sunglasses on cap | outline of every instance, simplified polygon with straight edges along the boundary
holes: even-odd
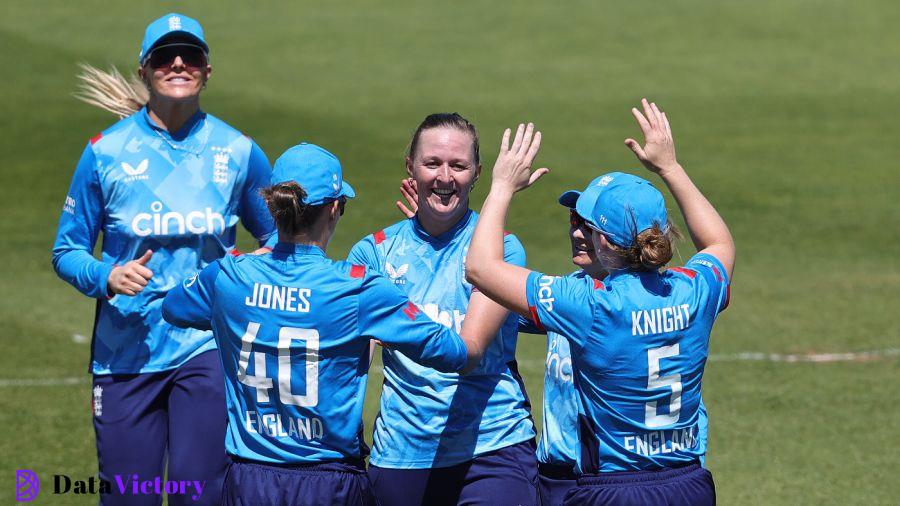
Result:
[[[205,68],[208,64],[208,59],[204,49],[194,44],[180,43],[159,46],[153,49],[147,57],[144,63],[154,70],[170,69],[175,61],[176,57],[180,57],[186,70],[190,72],[201,70]]]

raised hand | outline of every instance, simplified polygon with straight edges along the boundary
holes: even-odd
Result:
[[[154,274],[146,265],[149,261],[153,254],[153,251],[148,249],[140,258],[127,262],[124,266],[115,266],[110,273],[107,282],[107,291],[111,294],[119,294],[133,296],[142,291]]]
[[[540,148],[541,140],[541,131],[535,132],[533,123],[519,124],[511,147],[509,143],[511,134],[510,128],[504,131],[499,154],[492,172],[492,185],[499,185],[507,187],[516,192],[529,187],[550,170],[546,168],[541,168],[531,172],[531,165]]]
[[[625,139],[625,145],[630,148],[646,168],[652,172],[659,173],[678,166],[675,151],[674,141],[668,119],[665,113],[660,110],[655,103],[651,103],[642,98],[642,105],[643,113],[636,108],[632,108],[631,112],[641,129],[645,142],[643,146],[632,138]]]
[[[412,178],[406,178],[401,181],[400,191],[407,203],[405,206],[399,199],[395,204],[400,211],[408,218],[412,218],[416,215],[418,207],[417,198],[417,186],[415,180]]]

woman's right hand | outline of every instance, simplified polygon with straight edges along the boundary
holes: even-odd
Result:
[[[492,188],[501,187],[517,192],[529,187],[550,170],[546,168],[542,168],[532,171],[531,166],[540,148],[542,135],[540,131],[535,131],[533,123],[519,124],[511,146],[509,143],[511,135],[510,128],[504,131],[499,154],[492,172]]]
[[[107,282],[107,290],[110,295],[115,295],[119,294],[124,295],[133,296],[142,291],[154,274],[146,265],[152,256],[153,251],[148,249],[140,258],[128,262],[124,265],[114,267],[109,276]]]
[[[416,215],[418,207],[417,196],[417,186],[415,180],[411,177],[402,180],[400,190],[408,205],[404,205],[399,199],[395,204],[400,211],[408,218],[412,218]]]

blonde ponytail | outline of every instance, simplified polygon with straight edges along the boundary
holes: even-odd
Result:
[[[110,112],[121,118],[129,116],[142,108],[149,101],[149,92],[143,82],[135,74],[126,79],[114,65],[108,72],[87,64],[79,64],[83,72],[78,75],[79,83],[78,89],[74,96],[84,102]]]

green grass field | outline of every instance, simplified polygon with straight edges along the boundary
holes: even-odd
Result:
[[[0,426],[6,434],[0,441],[0,504],[13,502],[13,470],[20,468],[84,478],[97,473],[87,379],[88,344],[73,341],[73,334],[90,336],[94,303],[57,278],[50,265],[50,248],[72,171],[86,140],[113,122],[112,116],[73,100],[78,62],[132,69],[146,23],[175,8],[204,22],[216,71],[203,97],[203,108],[250,134],[273,159],[291,144],[308,139],[336,152],[361,196],[350,205],[329,253],[342,258],[357,239],[399,219],[393,206],[410,132],[426,113],[455,109],[479,125],[486,168],[491,167],[503,127],[531,119],[543,130],[545,142],[538,162],[554,171],[515,202],[509,228],[525,242],[531,267],[568,273],[567,215],[554,201],[558,194],[608,170],[642,171],[621,140],[638,133],[627,110],[645,95],[659,102],[672,120],[680,160],[730,224],[739,250],[730,309],[722,315],[711,339],[714,355],[748,352],[795,354],[889,350],[900,347],[900,333],[890,312],[900,307],[900,170],[900,64],[900,9],[889,0],[860,2],[771,0],[746,3],[691,0],[680,2],[561,2],[537,4],[488,2],[369,2],[355,0],[284,5],[219,2],[138,6],[103,2],[15,2],[0,16],[3,167],[0,171],[0,229],[7,245],[0,253],[0,346]],[[825,363],[710,361],[703,390],[711,416],[709,463],[722,504],[896,504],[900,499],[899,360],[890,354],[872,360]],[[518,352],[529,393],[540,403],[545,340],[522,335]],[[16,386],[12,380],[81,377],[85,382],[60,386]],[[52,496],[49,478],[38,503],[92,503],[97,497]],[[372,373],[365,422],[370,430],[381,379]],[[477,209],[489,185],[482,183],[473,200]],[[685,260],[694,250],[685,242],[680,255]]]

